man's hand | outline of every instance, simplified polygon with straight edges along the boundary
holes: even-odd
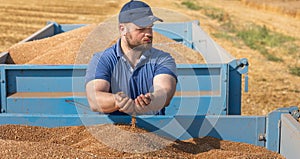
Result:
[[[146,95],[143,94],[139,95],[135,100],[135,104],[138,106],[142,106],[143,107],[149,104],[150,104],[151,100],[151,94],[149,93],[145,94]]]
[[[135,100],[135,111],[138,113],[145,112],[146,109],[147,111],[147,104],[148,106],[151,102],[152,95],[151,94],[151,93],[147,93],[147,94],[144,95],[144,94],[139,95]]]
[[[135,108],[134,110],[135,105],[134,101],[130,98],[124,93],[123,92],[119,92],[115,94],[114,95],[115,100],[115,104],[119,109],[119,111],[126,113],[131,115],[131,114],[135,113]]]

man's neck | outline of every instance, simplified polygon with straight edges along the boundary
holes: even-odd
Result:
[[[139,61],[140,58],[142,54],[142,51],[133,49],[129,47],[127,43],[125,42],[127,41],[121,40],[121,49],[126,59],[128,60],[132,67],[135,67]]]

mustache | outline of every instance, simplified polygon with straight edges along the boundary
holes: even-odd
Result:
[[[149,41],[152,42],[153,41],[153,37],[145,37],[141,40],[145,41]]]

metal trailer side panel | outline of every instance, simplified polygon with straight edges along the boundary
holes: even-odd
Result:
[[[264,134],[264,135],[266,142],[266,148],[273,151],[278,152],[279,152],[280,136],[280,128],[281,114],[284,113],[289,113],[289,110],[287,109],[278,109],[268,114],[266,122],[266,126],[267,126],[266,130],[266,134]]]
[[[7,51],[5,52],[0,53],[0,64],[4,64],[5,63],[8,56],[8,52]]]
[[[83,26],[86,26],[86,24],[58,24],[55,22],[50,22],[52,21],[48,22],[47,21],[47,25],[34,33],[25,39],[19,42],[20,43],[22,43],[30,41],[37,40],[49,37],[65,32],[73,30],[79,28]]]
[[[300,124],[289,114],[282,114],[281,117],[281,130],[280,149],[280,154],[289,159],[297,159],[299,158],[300,144]]]
[[[88,105],[85,97],[84,80],[86,65],[2,65],[1,67],[1,77],[3,81],[1,91],[2,98],[1,103],[6,113],[24,113],[29,114],[33,113],[52,114],[75,114],[80,113],[75,109],[76,104],[75,102],[79,100],[82,105]],[[200,65],[177,65],[179,74],[178,78],[177,93],[169,106],[167,107],[166,114],[171,115],[201,115],[205,114],[216,115],[225,115],[226,113],[227,100],[226,95],[228,89],[226,80],[228,77],[227,70],[228,68],[226,64],[213,64],[207,65],[204,64]]]
[[[7,107],[6,100],[7,93],[6,86],[6,72],[5,67],[0,67],[0,90],[1,88],[0,93],[0,114],[6,112],[7,108],[6,105]]]
[[[256,145],[260,146],[264,146],[265,142],[258,140],[260,134],[265,132],[265,117],[261,116],[247,116],[234,115],[230,116],[226,115],[198,115],[194,116],[173,116],[175,117],[168,120],[163,120],[159,119],[155,121],[153,119],[149,119],[143,118],[143,122],[147,122],[146,123],[139,125],[151,131],[166,133],[176,138],[181,140],[185,140],[191,138],[196,138],[200,137],[209,136],[217,138],[224,140],[228,140],[238,142],[242,142]]]
[[[57,30],[58,26],[56,23],[48,23],[46,26],[34,33],[25,39],[19,42],[19,44],[24,43],[30,41],[37,40],[53,36],[53,35],[57,34]]]
[[[290,115],[290,117],[292,113],[295,112],[299,111],[297,106],[293,106],[289,107],[286,107],[280,108],[276,110],[269,113],[266,119],[266,133],[264,136],[264,140],[266,140],[266,148],[268,149],[279,153],[280,152],[280,148],[281,136],[282,130],[281,132],[282,120],[282,115]],[[283,140],[294,140],[292,139],[287,139],[287,138]]]

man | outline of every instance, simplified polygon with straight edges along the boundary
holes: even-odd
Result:
[[[86,92],[90,108],[94,111],[116,115],[132,114],[136,115],[141,114],[146,114],[153,115],[164,114],[164,107],[168,105],[175,93],[177,80],[176,65],[170,54],[156,49],[152,47],[153,33],[152,28],[154,21],[162,21],[161,19],[153,15],[150,6],[143,2],[139,1],[130,1],[123,6],[119,14],[119,24],[120,38],[116,44],[102,52],[94,54],[88,66],[86,73]]]

